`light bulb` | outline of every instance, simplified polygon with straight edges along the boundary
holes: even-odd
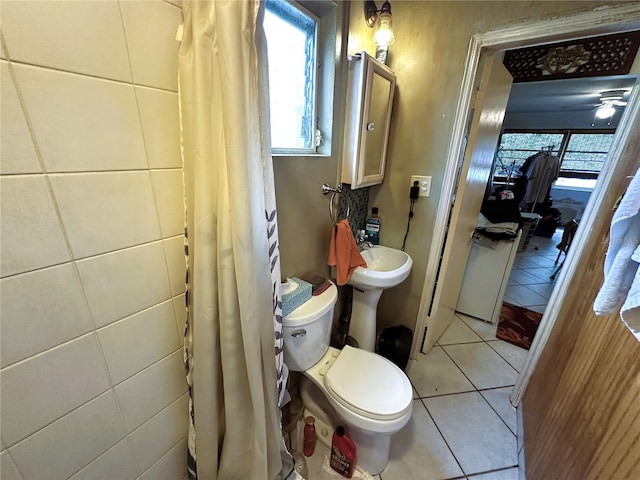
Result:
[[[374,43],[379,46],[387,46],[392,44],[395,40],[392,28],[392,22],[391,13],[383,11],[379,16],[376,25],[376,30],[373,36]]]
[[[615,109],[611,104],[605,103],[604,105],[597,109],[595,114],[596,118],[601,119],[605,119],[610,118],[614,115],[616,110]]]

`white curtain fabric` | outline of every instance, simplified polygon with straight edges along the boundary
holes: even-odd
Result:
[[[192,402],[190,406],[189,477],[201,479],[274,479],[280,475],[283,444],[278,406],[278,380],[282,367],[280,279],[273,172],[271,163],[266,58],[266,46],[262,29],[263,5],[258,1],[237,0],[183,1],[184,29],[179,55],[180,105],[187,226],[186,230],[188,319],[185,340],[185,361]]]

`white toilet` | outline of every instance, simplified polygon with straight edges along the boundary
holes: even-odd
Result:
[[[329,346],[334,308],[337,298],[337,288],[332,284],[325,292],[312,298],[283,319],[284,351],[284,360],[290,370],[302,372],[319,388],[344,424],[357,449],[357,466],[373,475],[380,473],[388,463],[391,436],[407,424],[412,414],[412,387],[405,373],[389,360],[372,352],[346,346],[342,351]]]

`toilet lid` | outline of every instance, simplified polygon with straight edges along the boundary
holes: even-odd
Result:
[[[401,417],[411,405],[413,395],[411,385],[403,371],[390,361],[372,352],[345,346],[325,376],[325,384],[336,400],[354,409],[366,417],[378,419],[392,419]]]

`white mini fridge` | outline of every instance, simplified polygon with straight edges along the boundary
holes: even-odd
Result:
[[[518,248],[522,231],[520,230],[516,239],[498,241],[495,249],[485,246],[474,241],[472,244],[458,301],[456,311],[491,323],[497,323],[503,302],[503,298]]]

